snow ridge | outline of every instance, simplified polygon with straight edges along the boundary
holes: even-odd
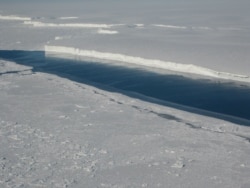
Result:
[[[45,51],[48,55],[49,52],[56,53],[63,53],[80,56],[101,59],[115,61],[123,62],[128,63],[149,67],[156,68],[173,71],[184,73],[196,74],[206,76],[212,77],[216,78],[229,79],[237,81],[250,82],[250,80],[249,76],[245,75],[241,75],[224,72],[221,72],[191,64],[183,64],[155,59],[147,59],[142,57],[138,57],[121,54],[104,52],[100,52],[92,50],[84,50],[72,47],[58,46],[52,46],[46,45],[45,47]]]

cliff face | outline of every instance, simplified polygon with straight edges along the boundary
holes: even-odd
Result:
[[[127,55],[105,52],[100,52],[92,50],[82,50],[78,48],[62,46],[52,46],[46,45],[45,47],[45,51],[47,54],[52,53],[64,54],[68,54],[85,57],[89,58],[93,58],[107,60],[122,62],[128,63],[154,68],[162,69],[179,72],[195,74],[212,77],[219,78],[235,80],[237,81],[250,82],[250,80],[249,76],[245,75],[240,75],[229,73],[224,72],[220,72],[206,68],[191,64],[183,64],[152,59],[147,59],[140,57],[136,57]]]

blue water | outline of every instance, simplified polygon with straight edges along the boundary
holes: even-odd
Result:
[[[172,103],[180,104],[179,108],[185,110],[216,117],[249,126],[250,124],[250,85],[245,83],[239,83],[228,81],[205,79],[195,79],[173,74],[161,74],[138,68],[131,68],[102,63],[76,60],[72,60],[61,58],[46,57],[43,51],[0,51],[0,58],[3,59],[13,61],[19,64],[32,66],[34,72],[43,72],[55,74],[78,82],[87,84],[104,89],[119,92],[134,97],[168,106]],[[203,110],[211,112],[206,114]],[[202,111],[194,110],[198,108]]]

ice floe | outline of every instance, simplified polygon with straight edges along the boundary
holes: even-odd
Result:
[[[184,73],[196,74],[206,76],[218,78],[235,80],[239,81],[250,82],[250,79],[248,75],[242,75],[224,72],[221,72],[203,67],[191,64],[184,64],[167,61],[160,60],[156,59],[147,59],[142,57],[138,57],[121,54],[116,53],[102,52],[97,51],[93,50],[83,50],[78,48],[61,46],[54,46],[46,45],[45,48],[45,52],[47,53],[51,52],[58,53],[63,53],[80,56],[101,59],[115,61],[128,63],[149,67],[162,69],[179,72]]]

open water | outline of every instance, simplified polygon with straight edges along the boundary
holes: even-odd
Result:
[[[114,63],[100,63],[97,61],[87,61],[71,58],[59,58],[54,56],[46,57],[44,52],[40,51],[12,51],[2,50],[0,53],[0,58],[18,63],[24,65],[32,66],[34,72],[44,72],[58,75],[79,82],[95,86],[104,89],[121,93],[145,100],[171,106],[174,103],[182,109],[189,111],[194,111],[199,113],[221,118],[244,125],[250,126],[250,84],[223,80],[218,80],[214,79],[183,76],[173,73],[161,72],[153,71],[139,67],[120,66]],[[212,113],[205,113],[207,111]]]

